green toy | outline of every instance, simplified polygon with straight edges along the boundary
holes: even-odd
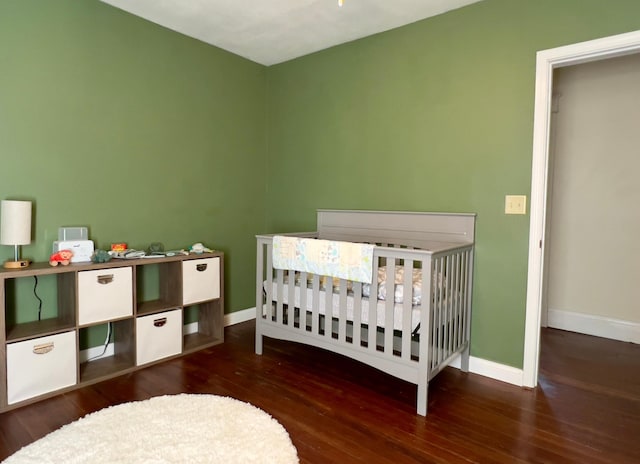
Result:
[[[111,256],[107,251],[99,249],[95,250],[90,260],[94,263],[105,263],[111,260]]]

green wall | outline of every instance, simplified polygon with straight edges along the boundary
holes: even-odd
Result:
[[[23,248],[23,255],[42,262],[47,259],[60,226],[89,226],[91,237],[99,248],[108,248],[111,242],[125,241],[133,248],[146,248],[151,242],[162,241],[166,248],[181,248],[199,242],[226,252],[226,312],[254,306],[255,234],[264,231],[265,223],[263,205],[266,131],[265,118],[266,105],[265,67],[161,27],[94,0],[76,1],[4,0],[0,6],[0,199],[32,199],[35,207],[33,243]],[[2,262],[13,253],[11,247],[1,246],[0,255]]]
[[[477,238],[472,335],[472,355],[522,368],[526,290],[529,216],[504,216],[504,194],[530,194],[535,63],[536,51],[629,31],[640,29],[640,3],[635,0],[488,0],[411,25],[271,67],[268,71],[268,229],[272,232],[314,230],[316,208],[337,208],[477,212]]]
[[[314,229],[316,208],[348,208],[478,212],[472,353],[478,357],[522,367],[529,216],[504,216],[504,194],[530,194],[535,51],[640,29],[640,2],[630,0],[487,0],[437,17],[268,68],[181,35],[94,0],[4,0],[0,6],[0,199],[32,199],[35,206],[34,243],[24,248],[24,255],[45,261],[59,226],[86,225],[98,246],[106,249],[112,241],[125,241],[135,248],[160,240],[169,248],[184,247],[198,241],[226,252],[226,312],[254,306],[255,233]],[[1,261],[11,255],[10,247],[0,247]]]

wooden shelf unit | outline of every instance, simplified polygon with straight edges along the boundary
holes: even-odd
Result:
[[[0,319],[0,413],[86,385],[117,376],[168,359],[224,342],[223,252],[214,252],[181,256],[128,259],[114,259],[105,264],[81,263],[53,267],[45,263],[36,263],[24,269],[0,269],[0,304],[3,315]],[[46,339],[71,331],[75,333],[75,353],[71,353],[64,359],[75,358],[75,384],[62,386],[9,403],[10,390],[18,388],[11,382],[15,376],[8,365],[20,365],[22,372],[30,367],[29,360],[13,359],[11,364],[6,357],[10,355],[9,345],[21,343],[33,344],[33,357],[39,362],[50,352],[54,354],[56,347]],[[129,268],[132,279],[128,295],[132,306],[131,314],[109,318],[81,325],[79,315],[83,304],[78,296],[79,292],[88,293],[86,288],[79,289],[79,272],[96,271],[100,274],[110,275],[109,270],[117,277],[116,268]],[[138,318],[157,314],[160,321],[170,311],[182,311],[182,325],[191,321],[184,315],[197,313],[197,331],[183,335],[174,323],[172,333],[179,333],[182,340],[172,339],[183,348],[179,354],[161,358],[137,366],[136,323]],[[34,277],[53,276],[55,283],[48,282],[57,295],[43,298],[49,308],[58,305],[41,320],[33,320],[33,310],[23,311],[15,294],[17,285],[26,285],[20,280]],[[81,360],[79,348],[82,333],[98,325],[110,326],[112,355]],[[194,302],[183,296],[183,289],[186,281],[192,294],[194,285],[191,279],[197,283],[198,301]],[[164,332],[157,336],[139,340],[142,345],[163,343]],[[108,286],[98,280],[96,286],[101,292]],[[20,382],[24,382],[24,376],[21,372]],[[22,393],[13,398],[24,398]]]

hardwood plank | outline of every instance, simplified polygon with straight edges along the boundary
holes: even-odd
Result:
[[[111,405],[167,394],[187,393],[207,393],[234,397],[262,408],[284,425],[297,448],[301,463],[560,463],[573,462],[606,463],[640,463],[640,388],[640,346],[548,329],[543,329],[540,386],[532,391],[451,368],[444,369],[430,384],[428,417],[415,415],[415,386],[338,355],[302,345],[266,339],[263,356],[254,355],[254,321],[225,328],[225,343],[183,357],[177,358],[5,413],[0,415],[0,459],[53,430],[86,414]]]

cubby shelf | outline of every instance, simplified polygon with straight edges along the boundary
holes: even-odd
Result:
[[[0,412],[138,369],[163,360],[224,342],[223,319],[224,306],[223,283],[224,255],[220,251],[195,255],[112,261],[100,264],[91,263],[52,267],[45,263],[37,263],[19,270],[0,269],[0,304],[4,313],[0,323]],[[88,339],[90,330],[103,325],[107,332],[103,353],[90,357],[80,352],[81,340]],[[42,320],[28,320],[35,315],[32,301],[28,302],[27,312],[23,310],[24,295],[40,300],[33,283],[26,279],[35,277],[47,280],[44,290],[47,314],[36,314]],[[53,378],[49,388],[47,378],[33,370],[32,380],[29,367],[50,359],[56,369],[67,370],[67,374]],[[181,324],[195,324],[198,328],[184,335]],[[64,348],[57,345],[59,340],[70,340]],[[76,382],[70,386],[68,379],[76,377]],[[33,295],[26,292],[33,286]],[[165,348],[164,343],[172,345]]]
[[[199,303],[197,308],[198,314],[197,318],[198,328],[197,332],[184,335],[184,340],[183,351],[195,351],[201,347],[214,345],[222,342],[224,334],[223,327],[224,323],[223,318],[223,313],[220,306],[221,302],[217,300],[204,303]]]
[[[17,342],[33,338],[35,336],[46,336],[56,334],[76,328],[75,323],[72,321],[56,318],[47,319],[18,324],[7,328],[6,343]]]
[[[134,365],[133,359],[131,355],[123,354],[115,355],[89,362],[80,363],[80,382],[91,382],[98,379],[107,378],[133,367]]]
[[[137,306],[137,315],[148,315],[161,312],[182,306],[179,303],[177,304],[162,300],[152,300],[139,303]]]

